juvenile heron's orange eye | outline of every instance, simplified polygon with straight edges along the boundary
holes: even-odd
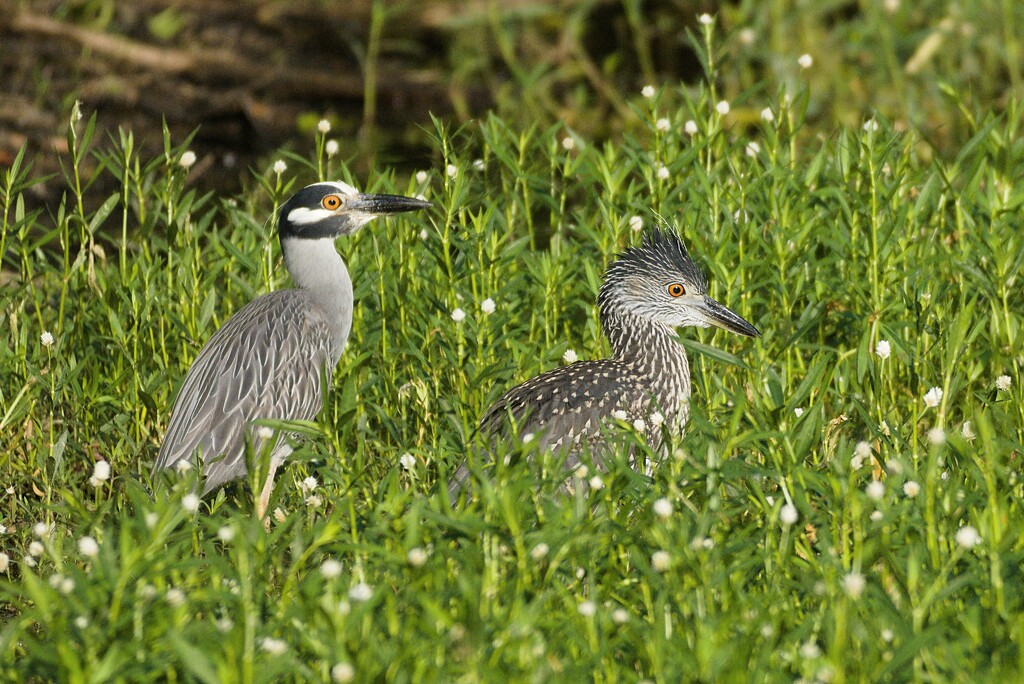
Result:
[[[681,296],[685,294],[685,290],[684,286],[678,283],[673,283],[668,286],[668,293],[673,297],[677,297]]]
[[[324,197],[321,203],[323,207],[328,210],[337,210],[342,206],[343,202],[341,198],[337,195],[331,194]]]

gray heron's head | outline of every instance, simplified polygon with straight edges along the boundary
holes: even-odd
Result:
[[[352,234],[372,219],[382,215],[413,211],[431,206],[430,202],[424,200],[395,195],[362,193],[344,182],[334,181],[317,183],[304,187],[287,200],[280,209],[278,227],[281,239],[320,239]]]

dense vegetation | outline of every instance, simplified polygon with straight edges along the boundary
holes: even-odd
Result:
[[[65,202],[48,212],[25,211],[23,196],[40,179],[23,155],[0,178],[4,280],[0,294],[8,342],[0,350],[0,667],[4,678],[77,681],[185,679],[206,681],[353,680],[955,681],[1012,680],[1024,670],[1020,462],[1024,431],[1024,290],[1021,286],[1024,149],[1019,101],[973,102],[954,86],[946,90],[961,139],[949,155],[936,155],[923,134],[868,113],[847,126],[827,116],[807,121],[822,80],[844,75],[793,55],[793,83],[768,81],[730,101],[713,77],[694,88],[670,84],[621,95],[629,124],[609,141],[595,141],[563,124],[525,126],[495,114],[457,128],[437,119],[429,131],[435,166],[406,178],[383,169],[356,179],[333,152],[330,130],[254,172],[251,190],[231,198],[199,193],[188,184],[190,142],[166,136],[164,155],[141,159],[130,131],[111,141],[95,137],[89,114],[69,117]],[[149,470],[177,387],[200,346],[226,317],[259,293],[288,285],[269,215],[292,191],[315,178],[342,178],[364,189],[425,195],[436,207],[428,212],[375,223],[339,245],[356,280],[356,321],[325,412],[279,480],[270,532],[254,518],[250,487],[239,483],[196,507],[186,473],[177,487],[150,495]],[[690,424],[650,481],[616,463],[585,491],[566,497],[550,458],[498,468],[467,505],[451,509],[438,485],[466,457],[483,459],[473,430],[482,413],[507,387],[575,355],[592,359],[608,353],[593,306],[602,271],[616,253],[659,222],[679,232],[710,276],[711,293],[765,333],[756,342],[710,331],[682,330],[695,377]],[[720,38],[714,23],[698,26],[695,47],[712,75]],[[93,208],[81,199],[101,175],[119,190]],[[86,158],[96,162],[94,176],[79,173]]]

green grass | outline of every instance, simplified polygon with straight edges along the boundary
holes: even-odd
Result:
[[[189,142],[167,140],[164,157],[139,159],[130,136],[94,141],[89,119],[70,125],[66,201],[48,213],[25,214],[21,197],[37,179],[23,156],[2,179],[4,287],[0,291],[8,343],[0,347],[0,545],[10,561],[0,578],[0,673],[6,679],[263,681],[329,679],[338,663],[350,666],[356,680],[845,681],[1007,681],[1024,671],[1020,462],[1024,430],[1022,383],[1024,148],[1019,104],[1012,100],[1001,117],[962,104],[968,141],[955,156],[935,160],[916,133],[895,133],[888,124],[808,129],[806,91],[797,88],[792,106],[756,91],[743,95],[750,112],[772,108],[774,122],[716,114],[717,89],[704,87],[627,96],[640,124],[612,142],[596,144],[561,126],[522,128],[494,115],[454,132],[438,121],[432,133],[437,162],[422,182],[379,171],[354,182],[363,189],[426,195],[436,206],[426,213],[372,224],[340,245],[356,281],[356,323],[315,436],[280,475],[271,506],[281,511],[268,534],[254,518],[252,496],[244,485],[223,490],[191,515],[182,504],[188,485],[148,495],[149,471],[179,382],[204,341],[230,314],[259,293],[288,285],[269,215],[293,189],[318,177],[352,179],[319,139],[278,174],[267,164],[245,195],[228,199],[194,193],[178,161]],[[592,493],[563,496],[551,460],[499,468],[470,504],[451,511],[435,485],[466,457],[482,459],[472,432],[484,409],[510,385],[560,363],[567,348],[589,359],[608,353],[593,306],[602,270],[617,251],[639,240],[632,218],[677,229],[712,277],[711,294],[764,331],[756,342],[709,331],[683,331],[695,377],[691,424],[649,482],[616,463]],[[87,154],[121,187],[97,210],[79,198],[98,178],[78,176]],[[96,488],[88,482],[98,459],[109,461],[113,477]],[[300,483],[312,474],[319,482],[313,507]],[[933,386],[943,391],[934,408],[923,399]],[[797,524],[783,523],[786,505],[796,507]],[[858,468],[850,460],[866,447],[871,456]],[[874,352],[882,339],[892,346],[887,360]],[[981,543],[967,547],[969,525]]]

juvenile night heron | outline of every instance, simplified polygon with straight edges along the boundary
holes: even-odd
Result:
[[[608,267],[598,298],[601,327],[613,347],[614,357],[595,361],[581,361],[543,373],[509,390],[485,413],[480,425],[481,433],[507,438],[510,425],[515,425],[520,437],[532,434],[538,449],[565,452],[567,469],[575,469],[585,447],[599,464],[603,456],[602,425],[613,420],[642,421],[646,440],[653,450],[659,447],[663,430],[652,416],[659,412],[667,428],[678,434],[687,420],[691,388],[689,364],[683,346],[677,342],[675,328],[683,326],[719,327],[750,338],[761,335],[753,325],[707,295],[708,278],[691,259],[677,234],[655,229],[647,233],[641,245],[626,250]],[[471,473],[464,463],[449,482],[449,498],[453,501]]]
[[[154,472],[199,458],[203,474],[202,495],[247,474],[246,443],[270,449],[268,477],[256,503],[259,519],[264,519],[276,470],[293,450],[280,434],[272,445],[263,444],[268,434],[255,428],[253,421],[262,419],[313,420],[322,408],[322,376],[329,378],[346,344],[352,324],[353,286],[345,264],[333,242],[340,235],[350,235],[375,217],[429,207],[429,202],[400,196],[360,193],[343,182],[320,182],[301,189],[279,209],[278,230],[285,265],[298,289],[275,291],[255,299],[229,318],[210,338],[189,369],[173,407],[170,422],[154,466]]]

